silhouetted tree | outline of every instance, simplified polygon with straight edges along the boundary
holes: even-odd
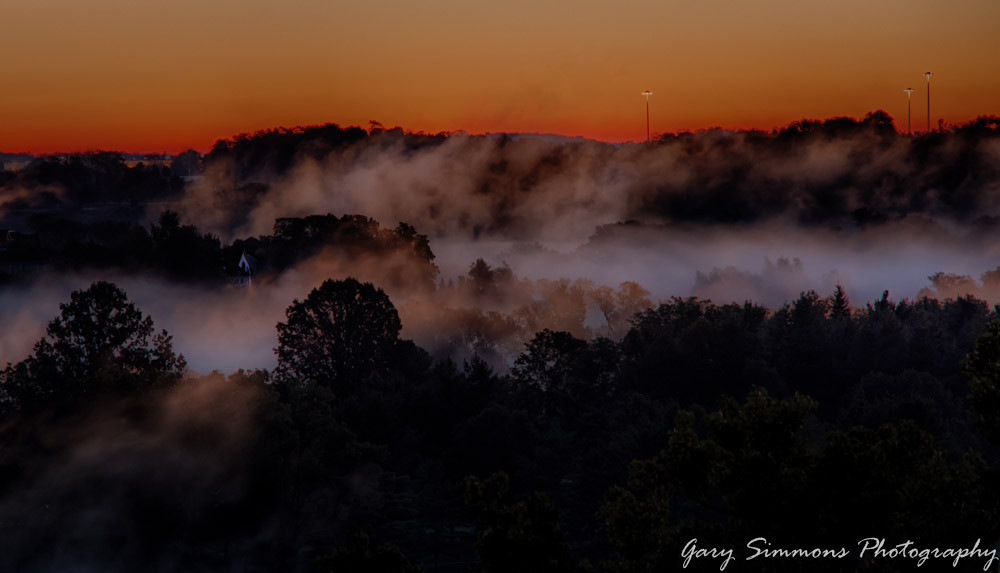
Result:
[[[184,358],[173,353],[171,337],[164,331],[154,335],[153,321],[127,299],[127,294],[112,283],[95,282],[86,290],[73,292],[69,303],[60,305],[61,315],[49,323],[46,336],[35,345],[33,355],[4,371],[0,380],[9,405],[24,409],[72,407],[110,392],[125,393],[177,381],[186,368]]]
[[[194,150],[189,149],[184,152],[179,154],[172,159],[169,167],[172,174],[179,176],[184,176],[188,177],[196,175],[201,172],[201,154]]]
[[[883,110],[869,112],[862,120],[860,124],[871,129],[876,133],[883,136],[889,136],[896,135],[896,129],[893,118],[889,114]]]
[[[471,264],[468,272],[468,276],[472,289],[473,294],[479,297],[485,298],[490,297],[496,297],[501,290],[513,279],[513,273],[506,265],[499,267],[493,268],[481,258],[479,258]]]
[[[576,377],[577,369],[581,367],[579,359],[588,346],[586,341],[575,338],[567,332],[554,332],[546,329],[537,334],[527,345],[525,351],[516,361],[511,375],[515,380],[536,388],[545,393],[559,393]]]
[[[851,308],[849,299],[842,285],[837,283],[834,294],[830,297],[829,304],[829,317],[833,320],[846,320],[851,318]]]
[[[304,301],[295,300],[286,311],[287,322],[278,323],[278,347],[274,350],[278,357],[277,377],[284,379],[296,378],[303,382],[314,382],[334,389],[339,392],[363,382],[365,378],[382,370],[390,364],[398,344],[401,324],[397,311],[386,294],[369,283],[361,283],[352,278],[342,280],[328,280],[312,291]]]

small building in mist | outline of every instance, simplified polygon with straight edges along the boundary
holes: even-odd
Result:
[[[258,261],[254,256],[244,250],[236,267],[242,272],[232,280],[233,284],[240,286],[250,286],[252,283],[252,276],[257,273]]]

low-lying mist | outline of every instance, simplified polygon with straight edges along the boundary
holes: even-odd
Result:
[[[409,261],[380,254],[346,256],[335,248],[317,253],[246,288],[175,281],[128,271],[51,269],[32,282],[6,287],[0,306],[0,362],[22,360],[70,292],[98,279],[116,281],[160,327],[169,331],[194,372],[274,367],[277,323],[294,299],[302,299],[325,279],[352,276],[384,288],[400,311],[405,335],[434,352],[462,358],[474,351],[479,329],[519,329],[506,348],[496,351],[494,364],[508,363],[531,328],[562,327],[581,335],[622,335],[623,325],[612,325],[597,289],[632,281],[644,288],[650,304],[675,296],[779,306],[810,289],[827,296],[839,283],[858,306],[888,293],[896,299],[924,296],[954,297],[969,292],[1000,303],[1000,290],[987,274],[1000,264],[1000,137],[996,119],[985,118],[954,130],[909,137],[896,134],[889,117],[877,111],[860,121],[847,118],[797,122],[775,133],[712,131],[663,135],[655,144],[621,144],[508,136],[430,135],[329,126],[265,132],[221,142],[204,158],[201,173],[174,195],[161,194],[147,206],[150,222],[166,207],[178,212],[182,221],[227,242],[270,234],[277,219],[327,213],[365,215],[390,228],[403,221],[428,237],[439,273],[435,290],[408,285]],[[26,175],[6,176],[0,205],[32,206]],[[478,258],[499,275],[490,296],[474,288],[471,267]],[[35,196],[47,202],[81,196],[46,184]],[[571,301],[561,317],[559,296]]]
[[[975,279],[998,266],[998,247],[975,248],[969,241],[935,227],[935,231],[901,222],[849,233],[774,225],[733,229],[722,226],[678,228],[615,225],[602,229],[583,244],[488,240],[468,241],[441,239],[431,245],[441,272],[436,290],[416,289],[405,283],[407,261],[378,257],[342,259],[336,251],[322,252],[277,275],[261,277],[246,287],[200,285],[112,271],[93,271],[46,275],[31,284],[6,289],[0,309],[0,322],[11,327],[0,332],[0,361],[23,360],[71,291],[85,288],[95,280],[113,280],[162,328],[174,336],[175,345],[193,371],[274,368],[277,322],[285,320],[285,309],[296,299],[303,299],[325,279],[353,277],[384,287],[401,313],[405,336],[433,351],[466,359],[469,353],[456,350],[452,339],[473,335],[457,313],[498,313],[519,323],[520,334],[512,339],[496,366],[514,359],[532,328],[561,328],[579,335],[617,335],[597,302],[596,289],[633,281],[646,290],[650,305],[674,297],[694,296],[720,303],[751,301],[773,308],[794,300],[803,291],[814,290],[826,297],[841,284],[856,305],[875,300],[887,289],[896,300],[926,295],[952,297],[970,293],[1000,303],[1000,288],[987,280],[978,285]],[[479,257],[493,271],[510,275],[496,279],[495,292],[476,296],[470,266]],[[555,296],[569,297],[584,330],[556,316]],[[930,280],[939,271],[972,281],[959,284]],[[527,319],[524,308],[543,307]]]
[[[600,142],[500,136],[422,136],[393,130],[333,143],[305,129],[294,143],[272,141],[268,133],[221,143],[206,157],[204,176],[188,186],[177,207],[184,219],[225,239],[268,233],[276,218],[325,213],[361,213],[390,225],[402,219],[433,238],[449,237],[584,242],[597,226],[634,219],[643,223],[753,225],[781,218],[805,227],[844,227],[916,215],[958,225],[992,226],[1000,208],[1000,139],[989,120],[952,132],[906,137],[896,133],[888,116],[877,111],[861,122],[842,117],[822,122],[799,122],[772,134],[715,130],[662,136],[658,143],[613,145]]]
[[[167,539],[211,539],[212,531],[205,531],[204,520],[214,512],[224,515],[228,506],[245,495],[252,486],[246,476],[248,447],[260,430],[253,418],[262,393],[250,384],[234,384],[219,376],[187,379],[154,400],[109,400],[70,420],[42,420],[33,425],[23,424],[5,436],[5,470],[20,454],[34,462],[5,477],[9,483],[14,475],[17,495],[9,495],[0,502],[0,522],[4,532],[0,565],[4,570],[55,571],[137,570],[156,562],[158,571],[186,570],[191,554],[178,554]],[[43,455],[31,450],[31,441],[23,438],[33,432],[45,446]],[[248,546],[235,548],[228,560],[241,561],[240,552],[248,553]],[[208,551],[196,557],[201,562],[220,558]]]

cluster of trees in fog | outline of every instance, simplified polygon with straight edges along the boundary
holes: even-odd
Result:
[[[612,221],[585,217],[588,225],[631,219],[686,224],[751,224],[780,217],[803,226],[863,227],[910,216],[975,225],[982,230],[994,230],[1000,175],[997,159],[1000,118],[984,116],[951,129],[908,136],[896,132],[892,118],[878,110],[861,119],[802,120],[771,132],[711,129],[692,133],[661,134],[653,145],[618,145],[587,141],[549,142],[529,137],[410,133],[395,129],[325,126],[268,130],[218,141],[204,158],[191,151],[176,157],[171,165],[126,165],[121,154],[101,152],[60,157],[41,157],[19,171],[0,171],[0,207],[7,227],[36,208],[63,209],[96,203],[121,203],[113,218],[140,222],[147,212],[123,206],[170,200],[183,217],[208,231],[228,237],[258,233],[275,218],[323,212],[362,212],[383,221],[406,220],[432,236],[458,231],[467,236],[495,235],[524,236],[550,216],[554,225],[570,224],[560,218],[608,207]],[[194,173],[205,176],[185,187],[183,179]],[[285,201],[286,215],[273,212]],[[419,198],[404,196],[417,190]]]
[[[854,309],[841,289],[824,298],[811,291],[779,309],[676,298],[633,315],[618,340],[545,329],[534,334],[506,374],[499,375],[477,354],[460,364],[432,355],[401,335],[401,318],[388,294],[368,282],[330,279],[290,305],[277,327],[276,370],[188,376],[171,340],[114,284],[99,282],[70,296],[30,355],[0,372],[3,436],[0,452],[1,563],[12,570],[184,568],[188,570],[430,570],[633,571],[676,568],[683,543],[695,537],[731,546],[761,534],[792,547],[848,544],[871,534],[950,547],[980,538],[993,545],[1000,504],[996,443],[1000,432],[1000,326],[998,310],[973,297],[893,301],[887,296]],[[842,564],[811,561],[782,563],[790,570],[822,570]]]
[[[397,252],[411,264],[412,274],[404,279],[412,285],[433,286],[438,273],[426,236],[417,234],[414,228],[402,222],[395,230],[381,228],[378,222],[360,215],[330,215],[277,219],[273,234],[236,240],[224,246],[215,234],[200,232],[195,226],[183,224],[176,212],[166,210],[150,226],[117,221],[80,222],[46,213],[33,214],[27,221],[29,232],[21,234],[7,245],[0,260],[4,262],[27,261],[40,263],[52,271],[111,268],[128,272],[154,274],[168,279],[209,284],[223,282],[244,272],[237,267],[243,251],[254,256],[258,265],[256,272],[273,275],[280,273],[300,262],[318,254],[325,248],[335,248],[340,256],[350,259],[362,256],[386,257]],[[9,281],[19,279],[0,268],[0,277]]]
[[[27,216],[42,209],[70,216],[80,216],[79,208],[97,205],[101,207],[100,218],[119,220],[137,220],[145,217],[145,204],[180,197],[184,188],[183,175],[185,171],[181,165],[188,156],[182,155],[170,166],[157,162],[141,163],[130,166],[122,153],[102,151],[61,156],[42,156],[35,158],[19,169],[0,169],[0,224],[6,227],[24,225]]]
[[[258,133],[218,142],[205,161],[212,168],[215,200],[246,196],[237,190],[253,188],[252,199],[268,205],[268,198],[301,175],[296,167],[315,164],[338,187],[365,184],[344,174],[363,172],[384,157],[411,163],[423,178],[407,182],[417,188],[430,188],[426,202],[416,204],[424,213],[410,213],[408,220],[434,235],[456,223],[443,218],[464,219],[460,227],[464,233],[523,235],[538,222],[524,211],[533,209],[550,214],[556,188],[579,204],[595,206],[607,201],[601,189],[613,189],[621,207],[612,209],[617,218],[688,224],[751,224],[781,217],[806,226],[866,226],[911,216],[970,223],[993,230],[992,208],[996,207],[999,176],[995,143],[1000,134],[1000,119],[988,115],[945,132],[933,132],[911,137],[896,133],[891,117],[879,110],[859,119],[802,120],[772,132],[707,130],[694,133],[662,134],[652,146],[618,146],[585,141],[548,144],[527,138],[447,136],[405,133],[401,130],[365,132],[356,128],[341,130],[334,126]],[[237,215],[229,222],[235,228],[247,223]],[[366,211],[370,215],[391,220],[387,213]],[[457,165],[437,165],[438,156]]]

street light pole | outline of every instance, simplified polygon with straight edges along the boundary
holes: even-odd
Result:
[[[930,127],[930,118],[931,120],[930,111],[930,80],[933,73],[929,72],[925,72],[924,74],[927,80],[927,130],[928,134],[931,130]]]
[[[652,95],[652,91],[647,90],[642,93],[646,99],[646,124],[647,140],[646,138],[647,144],[650,140],[649,113],[649,96]]]
[[[907,94],[907,119],[908,135],[912,135],[911,126],[911,95],[914,90],[913,88],[905,88],[904,90]]]

